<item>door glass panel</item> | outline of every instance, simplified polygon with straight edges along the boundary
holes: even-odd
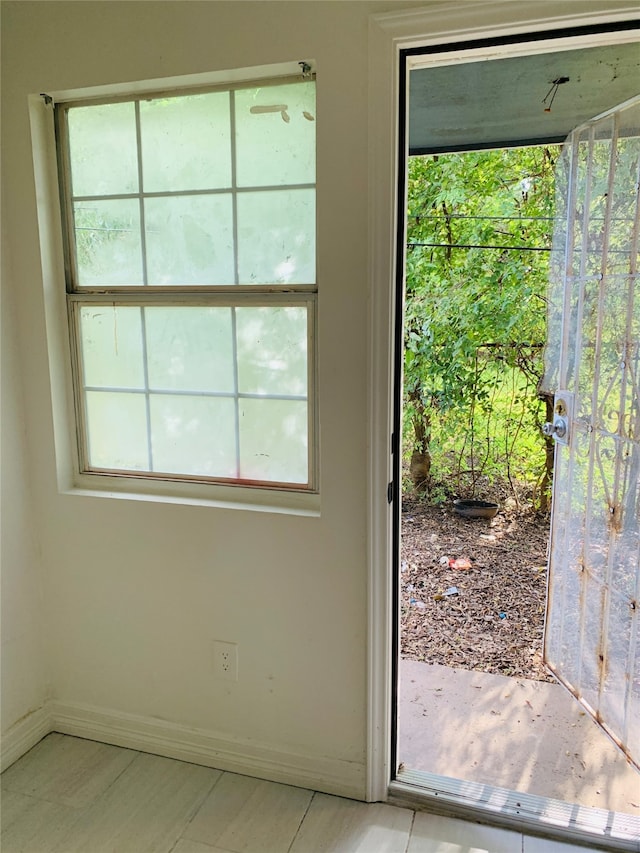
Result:
[[[605,638],[603,660],[603,686],[600,710],[608,725],[615,732],[623,731],[625,724],[625,711],[628,688],[625,666],[627,650],[631,643],[634,623],[633,612],[626,597],[612,592],[608,603],[608,617],[605,629]]]
[[[566,178],[563,218],[556,226],[550,290],[549,336],[556,336],[547,347],[545,377],[555,381],[550,390],[568,389],[577,391],[568,445],[557,444],[550,555],[549,602],[545,631],[545,661],[635,764],[639,761],[638,736],[632,730],[640,715],[640,691],[634,680],[638,675],[638,593],[640,589],[640,462],[637,261],[640,220],[637,189],[640,165],[640,97],[631,104],[572,133],[565,144],[562,173]]]

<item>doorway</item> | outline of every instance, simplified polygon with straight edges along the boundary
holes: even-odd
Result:
[[[466,803],[462,803],[466,795],[463,796],[462,791],[464,785],[455,787],[455,784],[448,793],[442,788],[438,791],[432,791],[432,795],[435,797],[440,797],[440,803],[444,804],[446,800],[449,804],[455,804],[468,806],[473,798],[466,797]],[[392,785],[392,790],[396,792],[400,791],[406,782],[401,782],[401,783]],[[504,804],[507,802],[505,797],[502,801],[504,807],[501,807],[501,814],[503,817],[508,809]],[[397,455],[398,443],[397,445],[398,435],[396,431],[396,438],[393,445]],[[521,802],[514,803],[513,813],[515,814],[517,810],[515,806],[519,806]],[[396,527],[399,527],[399,518],[395,518]],[[469,794],[470,788],[467,784],[466,789],[466,794]],[[518,819],[522,822],[522,815],[521,813]],[[395,483],[396,491],[396,497],[397,495],[397,482]],[[398,504],[396,504],[396,516],[397,514],[397,508]],[[495,41],[493,45],[495,49]],[[374,364],[374,371],[376,369]],[[568,38],[567,34],[564,35]],[[537,46],[541,48],[541,45]],[[448,796],[450,800],[447,800]],[[522,797],[518,798],[522,800]],[[554,49],[558,46],[556,45]],[[381,541],[383,545],[382,539]]]
[[[614,812],[640,814],[634,795],[635,771],[543,665],[542,656],[549,523],[544,482],[552,477],[553,443],[539,428],[553,414],[553,396],[539,399],[554,212],[553,193],[560,146],[549,144],[409,157],[405,272],[403,474],[400,577],[400,679],[398,725],[398,774],[419,771],[468,780]],[[567,67],[565,54],[556,56],[557,67]],[[574,55],[571,73],[579,73]],[[461,506],[453,497],[470,499]]]

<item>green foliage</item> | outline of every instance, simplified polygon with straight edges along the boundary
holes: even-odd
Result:
[[[545,305],[549,258],[548,251],[521,251],[510,248],[550,249],[554,208],[554,164],[559,151],[558,147],[531,147],[459,154],[415,157],[409,160],[405,320],[405,436],[412,450],[428,455],[429,477],[422,484],[442,493],[443,489],[471,496],[479,485],[536,481],[545,466],[545,446],[538,423],[545,418],[535,390],[542,371],[542,348],[545,338]]]
[[[103,203],[84,202],[76,204],[74,212],[75,230],[76,256],[80,267],[85,269],[94,268],[99,265],[99,261],[107,250],[125,239],[132,231],[133,226],[130,217],[116,212],[111,205]]]

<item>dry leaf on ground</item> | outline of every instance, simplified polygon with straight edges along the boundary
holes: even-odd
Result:
[[[405,658],[536,680],[552,681],[542,662],[542,641],[546,588],[546,553],[549,528],[548,519],[500,512],[493,520],[460,518],[448,508],[427,506],[415,501],[403,500],[401,562],[401,654]]]

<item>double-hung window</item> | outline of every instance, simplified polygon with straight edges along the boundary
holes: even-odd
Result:
[[[108,101],[63,102],[56,105],[56,126],[64,215],[67,295],[77,427],[79,472],[109,476],[231,484],[306,491],[316,491],[315,329],[317,292],[315,238],[315,81],[310,75],[209,89],[150,94]]]

